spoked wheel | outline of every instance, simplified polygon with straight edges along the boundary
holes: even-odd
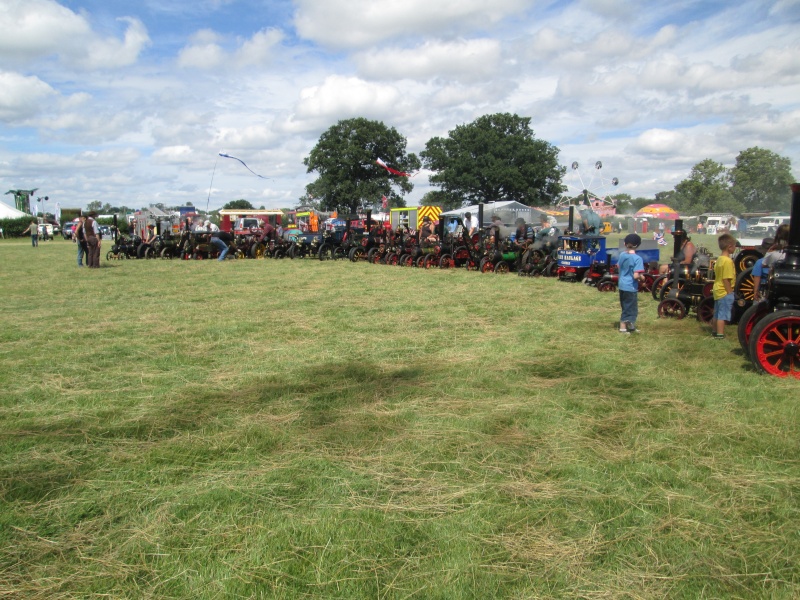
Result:
[[[734,290],[737,297],[741,297],[746,301],[754,301],[756,292],[754,279],[752,275],[752,267],[751,267],[744,270],[737,275]]]
[[[192,255],[192,259],[195,260],[203,260],[204,258],[203,254],[199,252],[194,252]]]
[[[668,318],[683,319],[687,313],[685,305],[680,300],[674,299],[667,299],[660,302],[658,306],[658,316],[664,318]]]
[[[373,264],[379,264],[384,263],[385,253],[383,252],[377,251],[375,252],[371,252],[372,256],[370,262]]]
[[[451,255],[447,254],[443,254],[439,260],[439,269],[449,269],[455,267],[455,262]]]
[[[485,257],[480,260],[479,266],[479,270],[483,273],[489,273],[494,271],[494,264],[490,258]]]
[[[263,259],[265,256],[266,247],[263,242],[259,242],[252,245],[250,249],[250,254],[251,258],[259,259]]]
[[[671,278],[661,286],[659,294],[659,299],[662,301],[666,299],[672,289],[674,282]],[[687,282],[687,279],[678,279],[677,284],[677,289],[679,293],[683,290]]]
[[[397,266],[399,263],[400,257],[397,253],[392,253],[390,257],[388,258],[387,263],[391,266]]]
[[[649,292],[652,290],[655,278],[652,274],[645,273],[639,281],[638,286],[638,290],[641,292]]]
[[[414,266],[418,268],[424,268],[427,257],[426,255],[424,255],[417,257],[417,258],[414,262]]]
[[[318,253],[318,257],[320,261],[329,260],[333,258],[333,247],[329,244],[323,244],[319,249]]]
[[[439,260],[435,254],[428,254],[425,258],[423,265],[425,269],[429,269],[438,266]]]
[[[651,294],[654,300],[659,300],[660,293],[661,291],[661,287],[669,280],[670,276],[665,274],[656,277],[653,281],[651,288]]]
[[[160,257],[163,259],[172,259],[174,255],[171,248],[163,248],[160,253]]]
[[[282,259],[286,257],[286,251],[283,249],[276,249],[273,254],[272,257],[275,259]]]
[[[762,257],[762,253],[754,249],[750,249],[739,252],[734,260],[737,274],[743,273],[746,270],[752,268],[757,260]]]
[[[144,252],[144,258],[147,259],[152,259],[156,257],[156,251],[155,249],[151,247],[147,247]]]
[[[364,259],[366,255],[364,248],[360,246],[356,246],[351,249],[349,253],[348,257],[351,262],[357,262]]]
[[[751,305],[743,314],[740,318],[738,324],[738,338],[741,347],[745,355],[750,359],[749,348],[749,344],[752,332],[759,321],[772,312],[772,310],[767,301],[763,301]]]
[[[371,248],[367,253],[367,261],[373,264],[377,263],[376,262],[375,257],[376,254],[379,254],[379,248],[375,247],[376,248]]]
[[[494,272],[500,274],[504,274],[509,273],[510,269],[508,262],[502,260],[496,264],[494,268]]]
[[[780,310],[763,317],[753,329],[749,345],[749,353],[752,361],[759,371],[780,377],[792,377],[800,380],[800,310]]]
[[[113,252],[112,251],[108,251],[106,255],[106,260],[108,261],[116,258]]]
[[[402,267],[412,267],[414,263],[414,257],[410,254],[405,254],[400,257],[399,265]]]
[[[346,256],[345,249],[342,247],[338,247],[334,249],[333,254],[333,259],[336,260],[341,260],[345,258]]]
[[[469,257],[464,264],[465,269],[469,271],[474,271],[479,270],[479,263],[475,261],[472,257]]]
[[[699,321],[708,324],[710,324],[713,319],[714,313],[714,301],[713,296],[706,296],[701,300],[696,309],[696,316]]]
[[[596,285],[596,289],[601,292],[612,292],[616,290],[616,286],[613,281],[601,281]]]

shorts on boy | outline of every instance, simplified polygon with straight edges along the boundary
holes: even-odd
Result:
[[[714,319],[724,321],[731,322],[732,310],[734,300],[734,293],[729,293],[722,298],[714,301]]]

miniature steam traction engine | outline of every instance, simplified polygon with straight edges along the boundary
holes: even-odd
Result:
[[[792,203],[788,245],[782,258],[777,260],[771,268],[767,284],[766,299],[754,305],[741,319],[747,322],[740,322],[740,332],[744,329],[750,335],[740,336],[743,348],[759,371],[781,377],[793,377],[800,380],[800,183],[793,183],[792,187]]]

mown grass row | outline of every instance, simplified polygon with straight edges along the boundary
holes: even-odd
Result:
[[[0,242],[3,318],[0,371],[0,595],[7,597],[268,598],[795,597],[799,592],[797,383],[757,376],[731,340],[716,343],[696,321],[659,321],[651,297],[640,297],[641,336],[620,336],[613,330],[619,312],[617,296],[552,280],[317,261],[105,261],[100,271],[77,270],[71,244],[56,241],[35,251],[21,242]]]

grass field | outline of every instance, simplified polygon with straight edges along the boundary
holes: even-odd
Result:
[[[76,269],[73,244],[58,240],[34,250],[25,239],[0,242],[3,320],[0,366],[0,598],[373,598],[797,598],[800,594],[800,454],[797,382],[759,376],[742,356],[732,329],[725,341],[714,341],[696,320],[658,320],[652,297],[640,295],[640,335],[617,334],[618,296],[554,280],[319,261],[104,261],[100,270]]]

